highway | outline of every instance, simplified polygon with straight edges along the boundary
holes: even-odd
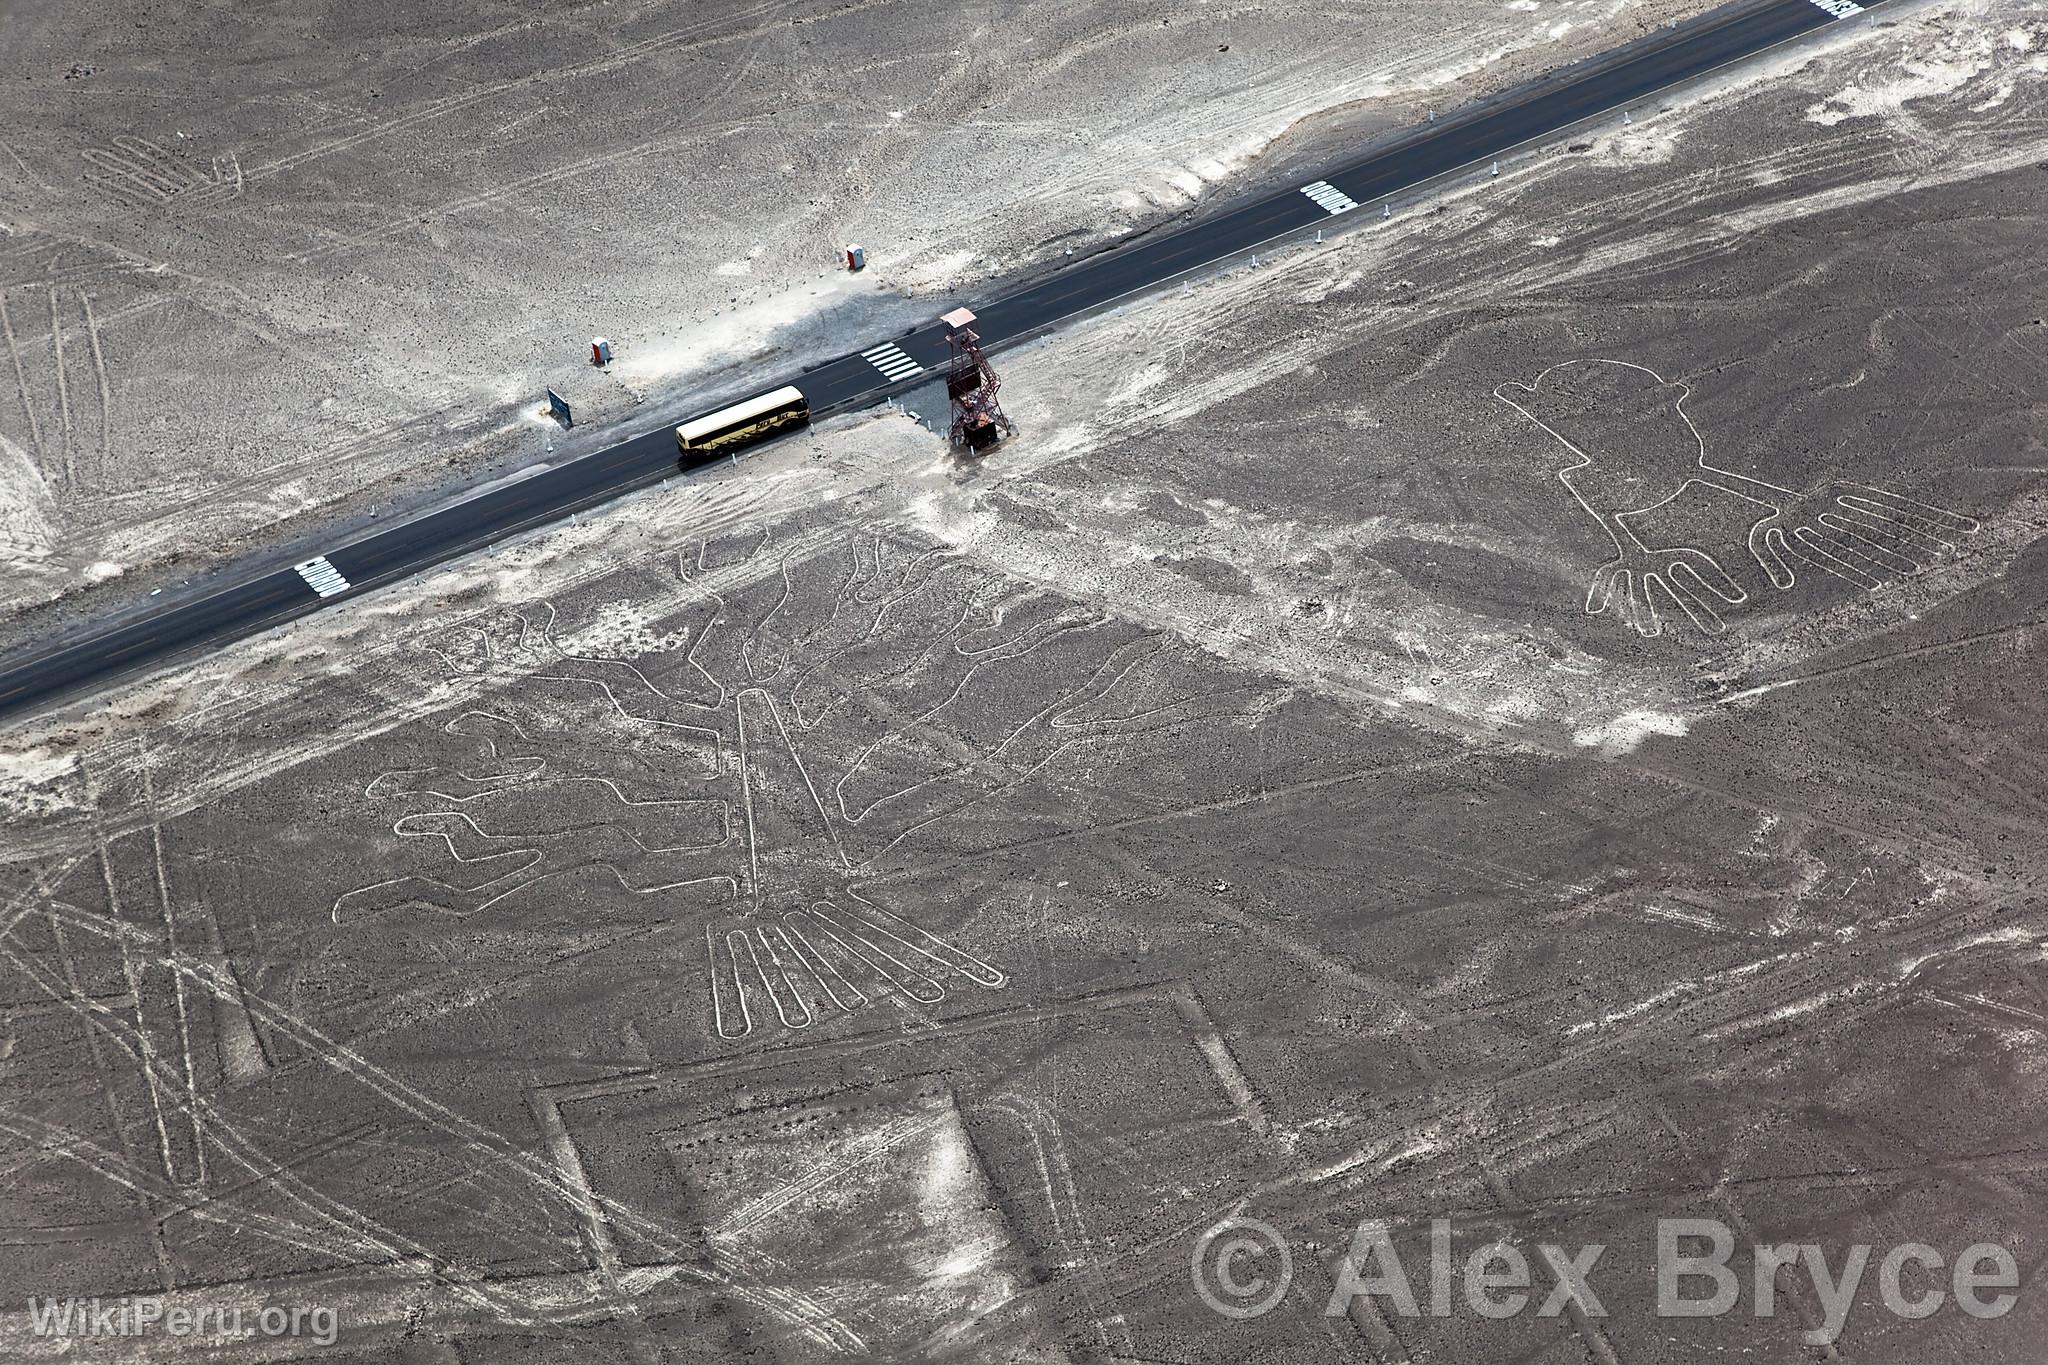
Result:
[[[1379,217],[1395,195],[1562,131],[1881,4],[1884,0],[1743,0],[1371,145],[1315,182],[1158,232],[973,306],[986,349],[1016,345],[1058,323],[1273,241]],[[238,576],[230,569],[216,576],[229,585],[156,600],[62,640],[0,658],[0,715],[28,711],[200,649],[239,639],[522,530],[597,504],[678,471],[673,426],[666,425],[585,457],[550,467],[330,549],[304,565]],[[763,376],[761,390],[792,382],[804,391],[816,416],[860,408],[926,382],[948,359],[944,328],[935,322],[797,374]]]

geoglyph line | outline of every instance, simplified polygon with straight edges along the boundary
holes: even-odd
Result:
[[[1866,591],[1920,573],[1958,550],[1961,538],[1980,529],[1976,521],[1875,486],[1838,482],[1803,493],[1713,463],[1685,403],[1692,389],[1631,362],[1594,358],[1551,365],[1527,385],[1510,382],[1496,387],[1493,394],[1559,442],[1575,459],[1556,475],[1611,540],[1616,556],[1594,570],[1583,609],[1594,616],[1612,609],[1642,636],[1660,635],[1663,614],[1681,610],[1704,635],[1723,631],[1722,610],[1748,602],[1750,594],[1704,546],[1660,543],[1648,523],[1692,488],[1723,496],[1712,504],[1730,543],[1741,542],[1774,589],[1789,590],[1796,585],[1795,565],[1802,562]],[[1576,432],[1576,421],[1633,405],[1679,422],[1661,434],[1681,439],[1660,441],[1658,431],[1632,432],[1625,448],[1591,449]]]
[[[706,946],[714,1030],[719,1038],[734,1042],[750,1036],[763,1014],[749,997],[764,997],[784,1029],[802,1030],[818,1021],[821,1008],[850,1013],[894,990],[926,1006],[944,1000],[956,978],[986,989],[1001,989],[1009,979],[997,968],[849,891],[847,897],[859,910],[826,900],[719,932],[707,925]]]

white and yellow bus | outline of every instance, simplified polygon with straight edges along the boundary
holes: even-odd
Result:
[[[787,428],[808,423],[810,414],[806,398],[796,387],[785,386],[686,422],[675,429],[682,458],[722,453],[765,438]]]

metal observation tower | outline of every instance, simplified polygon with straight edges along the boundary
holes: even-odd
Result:
[[[975,454],[983,453],[1015,433],[1015,428],[1002,410],[997,399],[1001,381],[983,353],[973,326],[976,314],[964,307],[942,315],[951,352],[947,383],[952,409],[950,436],[952,444]]]

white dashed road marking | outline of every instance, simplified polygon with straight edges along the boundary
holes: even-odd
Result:
[[[1332,215],[1345,212],[1356,207],[1356,202],[1324,181],[1318,181],[1302,187],[1300,191]]]
[[[861,356],[893,382],[906,379],[923,372],[922,368],[894,343],[886,343],[863,351]]]
[[[1864,7],[1850,0],[1810,0],[1814,5],[1838,19],[1845,19],[1864,11]]]
[[[351,585],[323,555],[295,566],[296,570],[309,586],[323,599],[348,591]]]

